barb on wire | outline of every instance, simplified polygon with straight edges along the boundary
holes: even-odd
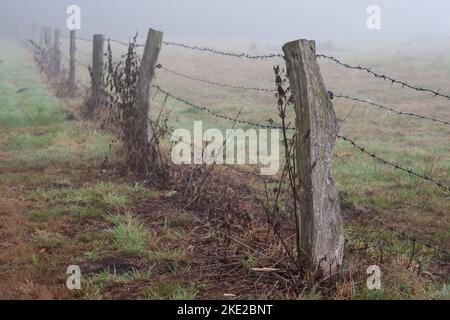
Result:
[[[390,166],[396,169],[407,173],[412,176],[414,176],[426,181],[434,183],[437,186],[447,191],[450,191],[450,187],[435,179],[425,175],[416,172],[412,169],[408,169],[401,166],[396,163],[386,160],[380,157],[373,153],[368,151],[363,147],[359,145],[354,141],[344,136],[339,135],[338,138],[350,144],[355,148],[374,159],[380,162],[385,165]]]
[[[238,53],[223,51],[216,49],[205,47],[193,46],[181,43],[173,42],[169,42],[163,41],[162,43],[167,46],[174,46],[186,49],[212,53],[217,55],[248,59],[249,60],[261,60],[277,58],[281,58],[285,57],[281,54],[275,54],[255,55],[251,55],[248,53]]]
[[[440,123],[446,125],[450,125],[450,121],[438,119],[436,118],[422,115],[409,112],[405,112],[399,111],[389,107],[367,100],[353,97],[346,95],[334,95],[335,98],[340,98],[359,102],[368,104],[377,107],[381,109],[387,110],[394,113],[399,115],[406,116],[415,117],[420,119],[429,120],[433,122]]]
[[[320,58],[331,61],[346,68],[355,70],[364,71],[379,79],[389,81],[393,84],[397,84],[404,88],[404,87],[420,92],[432,93],[435,97],[437,96],[445,98],[450,100],[450,95],[440,93],[439,90],[435,90],[421,87],[409,84],[407,82],[395,79],[389,76],[372,71],[370,68],[361,66],[353,66],[349,64],[342,62],[335,57],[322,54],[318,54],[317,57]]]
[[[185,78],[190,80],[208,84],[216,86],[242,90],[255,91],[268,92],[273,93],[277,91],[278,90],[265,88],[249,87],[239,86],[230,84],[217,82],[198,78],[193,77],[167,68],[160,64],[156,66],[158,68],[174,75]]]

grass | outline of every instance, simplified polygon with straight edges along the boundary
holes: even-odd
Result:
[[[61,247],[65,244],[65,240],[64,237],[59,234],[46,231],[42,230],[37,230],[34,239],[35,237],[35,247],[39,249],[53,249]]]
[[[109,230],[112,237],[114,246],[121,252],[129,256],[145,256],[148,252],[149,241],[155,242],[155,240],[151,238],[147,230],[137,218],[136,216],[129,212],[128,212],[123,215],[109,215],[108,220],[115,226]]]
[[[173,283],[159,282],[147,290],[147,291],[144,295],[144,300],[193,300],[198,296],[198,292],[195,288],[189,287],[183,287],[178,283]]]
[[[153,190],[145,187],[146,182],[136,184],[100,176],[99,165],[107,154],[112,159],[109,146],[111,139],[107,133],[87,127],[83,122],[66,120],[64,110],[74,102],[56,99],[51,88],[42,84],[42,79],[28,53],[14,44],[0,49],[0,116],[0,190],[7,201],[4,206],[6,227],[0,230],[0,243],[12,244],[0,253],[0,261],[9,261],[11,265],[4,279],[13,279],[4,293],[24,297],[26,289],[37,297],[42,292],[54,292],[53,299],[66,298],[58,289],[65,280],[57,275],[71,262],[95,269],[97,273],[85,276],[81,297],[89,299],[127,298],[162,299],[197,299],[201,296],[198,287],[184,285],[192,278],[201,283],[198,265],[208,265],[197,256],[199,250],[209,257],[226,241],[228,231],[217,227],[213,235],[205,235],[206,224],[200,212],[188,212],[177,201],[179,194],[170,190]],[[378,209],[382,219],[399,228],[448,249],[450,203],[447,194],[430,184],[374,162],[347,144],[339,141],[335,148],[334,175],[338,190],[349,204]],[[347,251],[348,267],[356,282],[340,284],[335,297],[349,299],[449,299],[449,284],[442,274],[436,276],[437,258],[447,263],[446,258],[427,248],[418,245],[411,260],[411,244],[400,236],[385,230],[369,219],[362,221],[347,221],[345,235],[347,248],[371,247],[360,257]],[[335,98],[334,103],[339,119],[343,118],[355,107],[347,121],[342,124],[341,132],[381,156],[450,184],[449,133],[447,128],[422,121],[401,117]],[[241,118],[259,122],[277,118],[274,99],[271,94],[246,92],[207,86],[181,80],[162,72],[158,76],[158,85],[179,96],[232,118],[244,106]],[[348,73],[329,63],[320,63],[325,81],[334,92],[370,98],[398,109],[450,119],[447,102],[397,89],[358,73]],[[235,81],[254,86],[272,87],[272,62],[246,64],[232,59],[216,64],[217,57],[170,54],[161,56],[161,63],[180,71],[223,82]],[[419,81],[434,87],[449,87],[450,64],[441,70],[431,57],[427,63],[418,63],[425,59],[419,56],[404,60],[385,55],[352,55],[348,51],[348,62],[376,65],[379,69],[394,72],[399,78],[410,79],[410,73],[423,74]],[[192,130],[193,120],[203,120],[205,128],[228,129],[232,124],[168,99],[168,106],[175,109],[168,123],[171,129],[183,127]],[[368,291],[364,284],[366,266],[380,262],[381,256],[383,263],[382,291]],[[267,266],[259,258],[245,250],[237,251],[237,267],[233,265],[233,274],[244,273],[254,267]],[[309,287],[284,297],[313,300],[328,298],[321,290]],[[123,262],[126,266],[122,272],[108,268],[110,260]],[[154,105],[161,103],[164,96],[158,93]],[[210,291],[205,295],[214,297],[224,294]],[[289,211],[289,203],[283,203],[282,211]],[[139,288],[134,294],[129,288]],[[265,296],[266,292],[258,292],[258,296]],[[289,116],[292,123],[293,114],[291,109]],[[253,296],[247,293],[238,297]],[[21,94],[16,91],[25,88]]]
[[[35,221],[47,221],[54,220],[58,218],[63,216],[65,212],[65,210],[61,208],[53,208],[46,210],[36,211],[31,213],[31,219]]]

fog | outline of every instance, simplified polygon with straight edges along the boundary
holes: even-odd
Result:
[[[2,35],[14,35],[20,30],[29,35],[33,21],[40,25],[65,28],[67,5],[78,4],[82,11],[82,24],[81,35],[89,36],[94,33],[103,33],[110,37],[128,37],[137,31],[143,34],[150,27],[164,31],[166,39],[199,38],[221,40],[249,40],[257,42],[264,42],[280,45],[284,42],[300,38],[314,39],[320,42],[330,42],[339,46],[360,48],[369,47],[399,47],[406,44],[424,47],[446,45],[450,42],[450,1],[446,0],[339,0],[239,0],[111,0],[0,0],[0,31]],[[369,5],[378,5],[381,9],[381,30],[368,30],[366,23],[368,16],[366,10]]]

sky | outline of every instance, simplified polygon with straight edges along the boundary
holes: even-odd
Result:
[[[431,40],[444,43],[450,42],[450,1],[445,0],[263,0],[81,0],[0,0],[0,34],[13,34],[20,28],[28,33],[34,20],[39,25],[64,28],[67,17],[66,8],[71,4],[79,5],[81,9],[81,34],[87,36],[97,33],[103,33],[110,37],[128,37],[136,32],[145,34],[149,27],[163,31],[166,39],[195,38],[240,39],[281,43],[301,38],[313,39],[322,42],[331,41],[336,44],[355,45],[375,44],[381,46],[411,42],[422,43]],[[381,30],[369,30],[366,23],[369,16],[366,11],[370,5],[377,5],[381,10]]]

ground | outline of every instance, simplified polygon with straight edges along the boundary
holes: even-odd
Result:
[[[378,164],[343,142],[336,146],[334,176],[341,196],[345,222],[346,250],[342,275],[337,283],[319,282],[310,275],[299,276],[282,243],[267,222],[264,186],[259,179],[225,167],[216,168],[198,202],[189,204],[185,196],[191,169],[175,171],[168,185],[139,181],[121,175],[118,170],[117,146],[110,135],[93,124],[74,117],[83,99],[60,99],[39,71],[29,50],[9,40],[0,51],[0,298],[7,299],[265,299],[449,299],[449,256],[410,241],[384,227],[362,212],[370,212],[390,226],[406,231],[445,250],[450,251],[450,208],[449,193],[433,185]],[[440,179],[443,183],[450,184],[450,129],[442,125],[398,116],[379,110],[337,99],[334,103],[339,117],[343,121],[341,132],[384,157]],[[330,63],[321,63],[326,84],[336,93],[365,97],[408,111],[449,119],[450,113],[447,101],[396,88],[362,74],[346,71]],[[276,118],[273,96],[266,93],[252,93],[198,84],[164,73],[161,69],[156,80],[161,87],[201,105],[232,116],[244,105],[242,118],[263,121]],[[272,62],[245,64],[231,58],[221,58],[223,63],[215,63],[216,56],[181,54],[175,50],[161,53],[162,66],[208,79],[237,84],[272,88]],[[337,52],[352,62],[366,64],[400,78],[438,88],[450,87],[450,67],[446,56],[377,55]],[[169,126],[192,128],[192,120],[202,119],[211,127],[225,128],[228,124],[171,101],[168,105],[175,110]],[[291,224],[289,192],[284,190],[275,219],[291,254],[294,235]],[[366,268],[374,263],[382,268],[382,290],[373,291],[366,290]],[[71,265],[80,265],[83,277],[81,290],[69,291],[66,286],[66,268]],[[269,198],[273,199],[278,190],[276,184],[269,184]],[[154,105],[159,106],[165,96],[157,92]],[[272,272],[260,272],[256,268],[270,268],[278,269]],[[203,174],[201,167],[195,176]],[[80,53],[87,48],[80,45]]]

